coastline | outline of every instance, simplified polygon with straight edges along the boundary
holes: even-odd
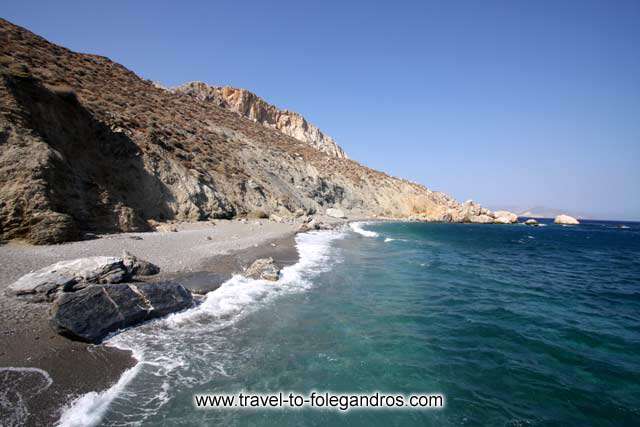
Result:
[[[196,295],[212,291],[258,258],[272,257],[281,268],[298,262],[295,235],[299,224],[278,223],[266,220],[248,220],[244,221],[217,221],[213,223],[187,223],[175,225],[177,232],[128,233],[102,236],[98,239],[51,246],[33,246],[12,242],[0,246],[0,318],[0,335],[4,344],[0,352],[0,382],[7,391],[0,407],[0,416],[4,419],[19,417],[18,424],[31,425],[52,424],[59,420],[63,408],[79,396],[105,390],[117,383],[125,371],[135,366],[137,362],[130,351],[104,345],[91,345],[66,339],[52,331],[48,324],[48,304],[32,303],[7,296],[4,291],[7,286],[22,275],[60,260],[99,255],[119,255],[125,250],[159,265],[162,272],[151,280],[177,280]],[[51,382],[34,390],[34,383]]]

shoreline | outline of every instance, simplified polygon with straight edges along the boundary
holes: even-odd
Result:
[[[126,371],[138,363],[131,352],[106,345],[93,345],[70,340],[55,333],[48,325],[48,304],[28,302],[4,294],[5,288],[22,275],[61,260],[98,255],[120,255],[124,249],[161,267],[161,273],[148,281],[179,281],[196,296],[214,290],[236,273],[240,273],[257,258],[272,257],[280,268],[294,264],[298,261],[295,238],[299,224],[278,223],[266,220],[216,221],[215,225],[211,223],[193,223],[177,224],[177,232],[128,233],[102,236],[98,239],[51,246],[34,246],[11,242],[0,246],[0,259],[4,260],[0,267],[0,334],[3,344],[0,354],[0,388],[8,390],[0,410],[0,418],[15,420],[16,424],[27,425],[53,424],[59,420],[63,409],[80,396],[93,392],[100,393],[115,385]],[[33,385],[50,380],[50,384],[35,389]]]

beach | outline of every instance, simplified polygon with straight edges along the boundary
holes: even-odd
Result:
[[[240,272],[256,259],[271,256],[280,267],[295,263],[297,259],[294,237],[299,224],[275,222],[263,219],[255,220],[221,220],[210,222],[172,224],[170,228],[178,231],[103,235],[96,239],[58,245],[36,246],[13,242],[0,245],[0,335],[4,344],[0,351],[0,382],[4,384],[0,404],[0,419],[17,421],[16,424],[39,425],[52,423],[58,420],[62,408],[77,396],[106,389],[117,381],[125,370],[136,363],[130,352],[103,345],[91,345],[67,339],[55,333],[48,325],[49,304],[28,302],[5,294],[4,288],[23,275],[62,260],[101,255],[119,256],[126,250],[159,266],[160,274],[149,279],[178,281],[195,294],[203,294],[214,289],[234,274]]]

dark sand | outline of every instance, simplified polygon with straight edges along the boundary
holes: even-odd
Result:
[[[62,409],[75,398],[88,392],[105,390],[116,382],[124,371],[136,363],[129,352],[102,345],[89,345],[69,340],[54,333],[48,325],[49,304],[24,302],[16,298],[5,295],[0,290],[0,425],[51,425],[59,419]],[[157,279],[178,281],[195,293],[205,293],[215,289],[235,273],[240,273],[256,259],[271,256],[281,266],[293,264],[298,260],[294,233],[288,232],[285,236],[265,241],[257,245],[227,254],[213,256],[199,262],[193,272],[163,273]],[[12,369],[25,367],[42,369],[47,372],[53,382],[49,386],[47,376],[37,371],[17,371]]]

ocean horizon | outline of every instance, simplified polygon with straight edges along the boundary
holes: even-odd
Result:
[[[106,344],[133,351],[138,361],[111,389],[82,396],[64,410],[61,425],[121,425],[133,422],[151,425],[198,424],[247,425],[405,425],[634,425],[640,406],[640,319],[636,316],[640,309],[640,222],[583,221],[577,226],[562,226],[543,219],[540,226],[381,222],[356,222],[337,230],[299,234],[296,239],[300,260],[283,270],[278,283],[235,276],[193,308],[119,333],[108,340]],[[439,393],[445,398],[445,408],[388,410],[372,409],[196,409],[193,396],[202,393],[262,393],[293,392],[307,395],[313,391],[350,394],[378,392],[384,394]]]

